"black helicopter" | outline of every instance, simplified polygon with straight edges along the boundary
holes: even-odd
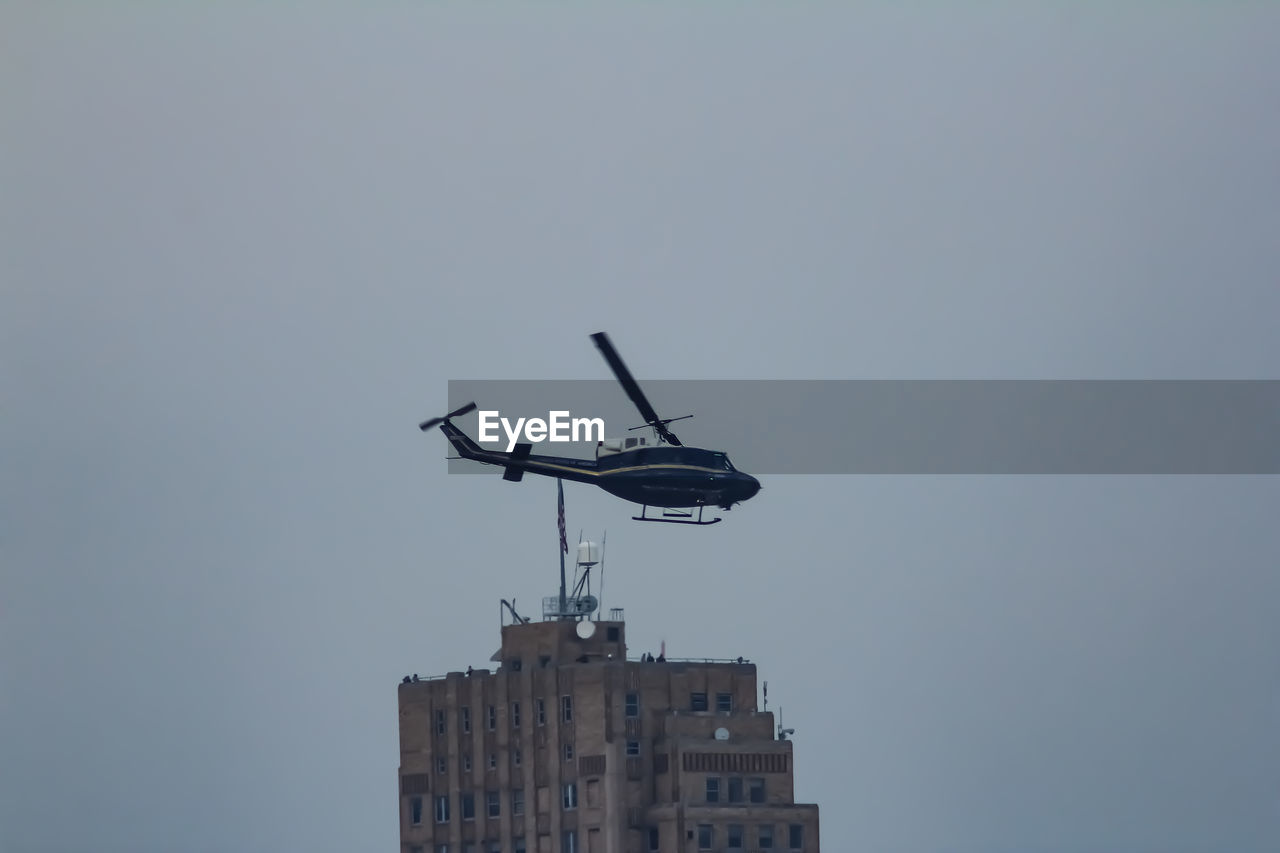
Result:
[[[643,506],[642,514],[634,520],[703,525],[715,524],[723,519],[702,520],[706,506],[717,506],[725,510],[756,495],[762,486],[754,476],[736,470],[723,452],[684,446],[667,425],[688,417],[660,419],[603,331],[591,336],[613,372],[655,436],[655,444],[638,437],[598,442],[594,460],[531,454],[531,443],[516,444],[510,452],[484,450],[450,421],[478,408],[473,402],[443,416],[422,422],[419,426],[424,432],[438,425],[462,458],[505,467],[504,479],[519,482],[526,472],[594,484],[616,496]],[[663,509],[658,517],[647,516],[649,506]]]

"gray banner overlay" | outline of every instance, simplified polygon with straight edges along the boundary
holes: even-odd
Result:
[[[669,425],[685,445],[725,451],[738,469],[757,474],[1280,474],[1280,380],[1041,381],[967,380],[639,380],[640,385],[661,418],[695,415]],[[483,411],[496,411],[514,425],[516,418],[547,418],[550,411],[568,411],[573,418],[603,418],[607,438],[652,435],[649,429],[628,431],[642,421],[618,384],[611,380],[450,380],[447,405],[422,417],[438,415],[474,400]],[[533,454],[594,458],[595,444],[542,441],[533,444]],[[450,473],[481,473],[499,470],[469,461],[450,461]],[[457,425],[478,442],[478,410],[456,420]],[[499,441],[482,444],[488,449],[507,450],[507,434],[498,426]],[[453,454],[442,435],[434,434],[442,454]]]

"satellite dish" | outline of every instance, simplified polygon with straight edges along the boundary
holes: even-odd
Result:
[[[725,727],[720,727],[714,730],[714,738],[719,741],[727,741],[729,738],[729,732]]]
[[[599,601],[597,597],[593,595],[588,594],[579,597],[576,602],[576,608],[579,613],[584,614],[589,614],[597,610],[599,606]]]
[[[581,639],[588,639],[593,636],[596,630],[596,623],[584,620],[577,623],[575,628],[577,636]]]

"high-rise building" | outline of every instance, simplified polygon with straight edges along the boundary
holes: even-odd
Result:
[[[503,627],[496,671],[470,669],[427,679],[408,678],[399,688],[401,853],[684,853],[688,851],[819,851],[818,806],[794,803],[793,746],[769,712],[757,709],[757,667],[748,660],[665,659],[648,654],[629,658],[622,610],[598,622],[565,613],[564,600],[539,622],[516,619]]]

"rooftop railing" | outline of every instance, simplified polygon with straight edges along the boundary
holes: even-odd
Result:
[[[633,662],[678,663],[734,664],[749,664],[753,662],[744,657],[727,659],[715,658],[680,657],[666,657],[660,660],[656,657],[651,660],[647,654],[642,656],[628,656],[627,661]]]
[[[751,660],[747,658],[669,657],[659,660],[656,656],[651,659],[649,655],[630,655],[626,658],[627,662],[636,663],[665,663],[726,664],[743,665],[752,664]],[[423,676],[415,675],[403,677],[400,683],[404,684],[445,680],[451,673]],[[480,674],[491,675],[492,671],[485,669],[474,669],[460,673],[465,676]],[[592,659],[599,659],[594,654]]]
[[[402,677],[401,683],[405,684],[434,681],[443,680],[447,679],[450,675],[456,674],[463,675],[464,677],[476,675],[491,675],[492,671],[485,669],[474,669],[464,672],[454,672],[443,674],[424,676],[415,675]]]

